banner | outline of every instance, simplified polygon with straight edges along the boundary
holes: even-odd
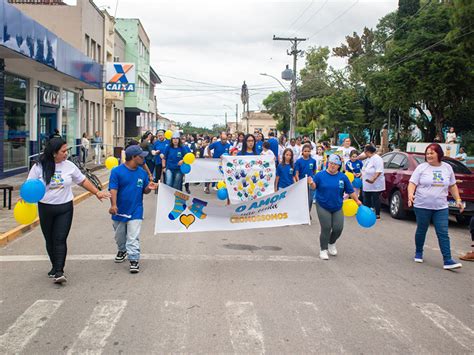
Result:
[[[274,192],[274,187],[276,172],[275,163],[272,156],[222,156],[222,165],[224,176],[224,180],[227,186],[230,202],[234,204],[246,201],[251,201],[270,194]]]
[[[215,182],[223,180],[222,167],[221,165],[222,163],[220,159],[213,159],[204,158],[200,159],[196,159],[192,164],[190,173],[185,175],[185,183],[210,182]]]
[[[229,205],[225,206],[202,200],[181,192],[161,183],[160,183],[157,200],[157,208],[155,224],[155,234],[162,233],[182,233],[216,231],[225,231],[275,227],[304,224],[310,224],[309,212],[307,205],[308,192],[307,187],[307,179],[305,178],[287,188],[261,198],[236,205]]]

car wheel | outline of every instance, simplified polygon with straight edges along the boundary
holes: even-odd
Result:
[[[395,191],[392,195],[390,199],[390,203],[389,207],[391,216],[396,219],[401,219],[405,217],[406,216],[406,212],[403,207],[403,200],[400,191]]]
[[[468,225],[470,222],[471,216],[459,215],[455,215],[455,216],[457,223],[465,225]]]

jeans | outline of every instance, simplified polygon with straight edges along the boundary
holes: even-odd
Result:
[[[139,238],[141,229],[142,221],[141,219],[136,219],[134,220],[130,220],[126,222],[117,221],[113,221],[113,225],[115,232],[115,239],[117,244],[118,250],[123,252],[127,250],[128,259],[132,261],[138,261],[140,257],[140,242]]]
[[[416,216],[417,226],[415,236],[416,252],[422,253],[427,231],[431,221],[433,222],[438,240],[439,245],[444,261],[451,259],[450,242],[448,231],[448,224],[449,212],[448,208],[440,210],[435,210],[419,208],[414,207],[414,211]]]
[[[182,187],[183,175],[180,170],[181,169],[166,169],[166,179],[165,183],[169,186],[177,190],[182,191]]]
[[[380,192],[364,191],[364,205],[365,205],[370,208],[374,208],[376,216],[379,216],[380,214],[381,205],[380,200]]]
[[[101,144],[96,144],[94,148],[95,156],[95,164],[101,164]]]
[[[66,241],[71,227],[73,216],[73,202],[71,201],[66,203],[56,205],[50,204],[38,203],[38,209],[41,229],[45,239],[47,252],[54,270],[58,272],[64,272],[64,268],[67,254],[67,245]]]
[[[328,244],[334,244],[342,233],[344,224],[344,218],[343,214],[342,209],[335,212],[331,212],[322,207],[316,202],[316,208],[321,228],[320,239],[320,246],[321,250],[328,250]]]

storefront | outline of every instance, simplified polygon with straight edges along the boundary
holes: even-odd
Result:
[[[58,112],[60,105],[60,95],[59,88],[45,83],[39,82],[38,95],[39,108],[38,109],[38,122],[37,129],[38,135],[37,140],[39,151],[42,151],[49,138],[53,136],[55,132],[59,132],[58,121]]]

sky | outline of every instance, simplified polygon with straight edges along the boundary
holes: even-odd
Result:
[[[286,55],[291,43],[284,41],[273,41],[273,35],[280,37],[298,37],[308,39],[298,45],[300,49],[305,50],[312,46],[328,46],[332,48],[344,42],[345,36],[355,31],[360,33],[364,27],[374,28],[380,18],[397,8],[398,0],[325,0],[291,1],[247,0],[183,0],[173,1],[151,0],[95,0],[96,5],[117,17],[140,19],[151,41],[150,53],[152,66],[164,82],[155,88],[160,114],[177,122],[192,122],[194,126],[210,127],[214,124],[224,124],[226,112],[229,121],[235,122],[235,107],[238,103],[239,121],[242,113],[242,105],[240,99],[240,89],[244,79],[248,85],[250,97],[250,110],[263,110],[262,101],[273,91],[283,90],[276,79],[259,74],[265,73],[276,77],[289,89],[289,82],[281,81],[281,73],[287,64],[292,68],[292,57]],[[337,68],[344,66],[342,58],[330,58],[329,64]],[[304,56],[298,59],[298,72],[304,65]]]

